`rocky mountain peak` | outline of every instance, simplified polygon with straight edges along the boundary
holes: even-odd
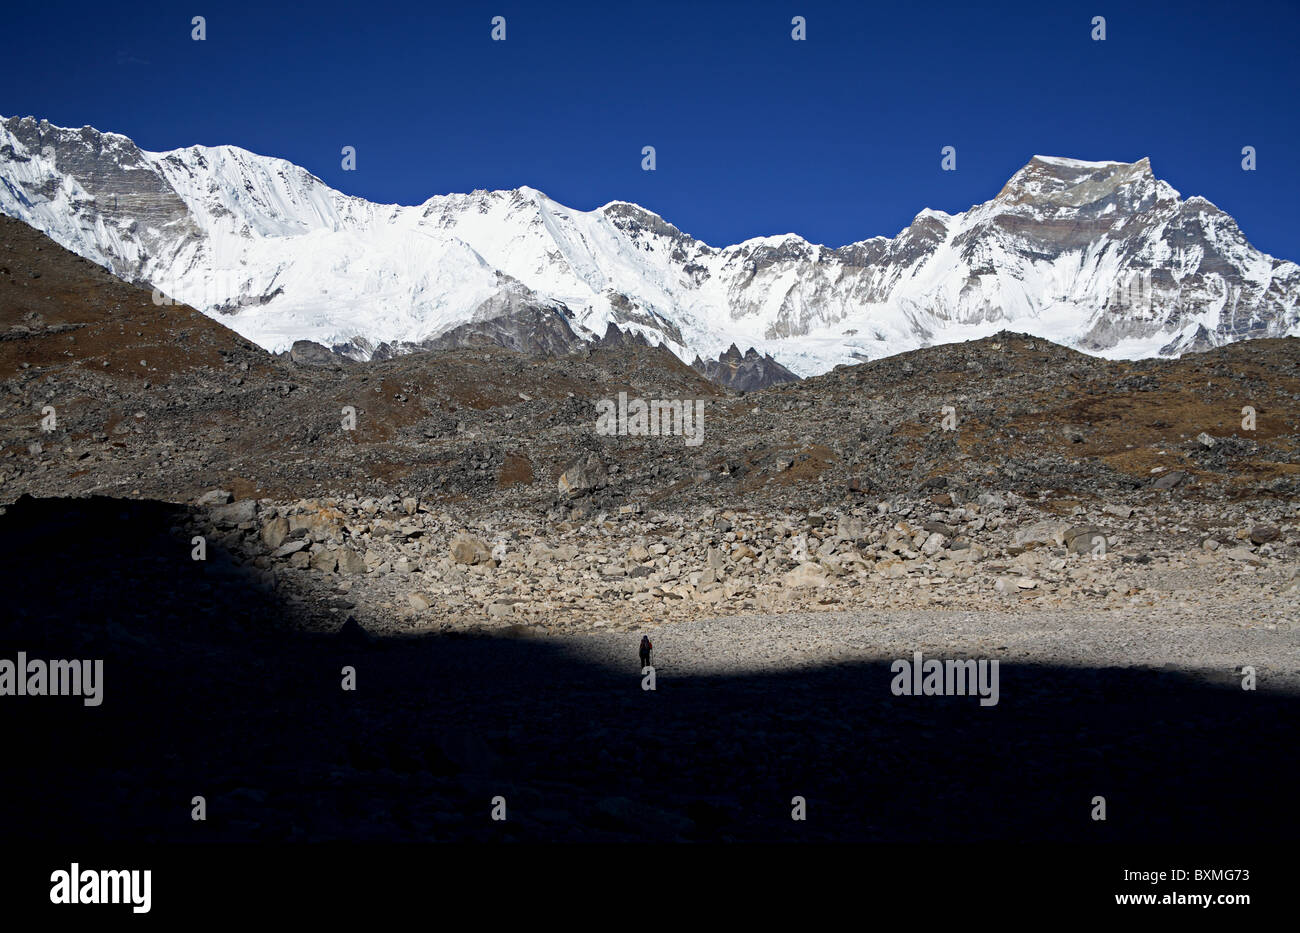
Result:
[[[1092,162],[1066,158],[1036,155],[1008,181],[994,201],[1004,204],[1022,204],[1028,202],[1043,205],[1078,208],[1111,198],[1118,191],[1135,189],[1148,190],[1157,183],[1147,156],[1133,163],[1115,162]]]

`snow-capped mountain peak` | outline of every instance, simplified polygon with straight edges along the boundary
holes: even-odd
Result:
[[[1032,157],[991,200],[957,214],[926,208],[896,237],[875,236],[837,249],[810,243],[794,233],[754,237],[732,246],[710,247],[639,204],[615,200],[588,212],[568,208],[532,187],[433,196],[419,205],[381,205],[343,194],[299,166],[228,145],[147,152],[119,134],[61,128],[29,117],[0,120],[0,212],[19,218],[96,263],[205,311],[266,348],[279,351],[305,338],[363,356],[379,346],[415,347],[474,321],[556,313],[577,336],[597,339],[610,328],[667,346],[685,360],[716,358],[733,343],[768,355],[803,375],[932,343],[980,337],[1007,327],[1112,356],[1177,352],[1246,337],[1300,333],[1300,268],[1254,251],[1230,217],[1202,197],[1187,198],[1153,175],[1150,162],[1092,162],[1042,155]]]

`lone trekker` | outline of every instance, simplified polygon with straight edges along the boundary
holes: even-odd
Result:
[[[639,652],[642,668],[649,666],[653,646],[647,634],[643,635],[640,643]]]

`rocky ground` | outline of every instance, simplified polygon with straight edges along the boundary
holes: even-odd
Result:
[[[1147,491],[1163,502],[1292,499],[1300,494],[1300,449],[1292,412],[1300,395],[1300,340],[1253,340],[1172,361],[1109,362],[1017,334],[922,350],[751,393],[728,393],[664,351],[629,345],[537,360],[491,347],[409,355],[371,364],[339,364],[267,354],[190,308],[154,305],[148,292],[128,286],[17,222],[0,217],[0,381],[0,482],[6,495],[107,493],[182,501],[222,487],[240,497],[289,501],[313,495],[417,497],[488,511],[553,512],[583,518],[628,505],[695,512],[711,507],[773,512],[805,512],[923,493],[941,507],[1007,491],[1061,509]],[[681,437],[597,436],[595,404],[624,392],[632,399],[700,400],[705,412],[703,443],[692,447]],[[562,495],[556,481],[575,459],[588,455],[600,461],[589,485]],[[41,430],[46,405],[56,412],[51,431]],[[356,410],[353,430],[345,429],[344,406]]]
[[[773,514],[706,509],[694,515],[655,511],[606,514],[583,520],[514,513],[483,513],[411,498],[324,498],[282,503],[230,499],[229,491],[215,490],[187,514],[183,534],[212,540],[267,586],[329,610],[318,624],[329,628],[332,616],[352,614],[371,632],[414,632],[527,627],[555,633],[592,628],[635,630],[742,612],[833,611],[848,609],[981,609],[1001,612],[1162,607],[1244,609],[1285,626],[1300,606],[1300,505],[1289,502],[1182,503],[1172,514],[1164,501],[1076,505],[1062,513],[1047,503],[1010,494],[984,494],[976,501],[949,507],[903,497],[868,506]]]
[[[754,392],[725,390],[662,351],[632,344],[537,360],[482,346],[360,364],[302,352],[274,357],[188,307],[163,306],[21,225],[0,217],[0,529],[11,608],[0,649],[108,657],[114,693],[98,724],[60,707],[23,719],[18,741],[68,734],[65,750],[25,775],[11,826],[126,838],[192,839],[186,800],[205,789],[222,804],[210,838],[793,839],[788,800],[807,785],[835,817],[809,831],[814,838],[1096,838],[1074,799],[1108,783],[1129,798],[1128,821],[1104,838],[1229,838],[1240,823],[1294,831],[1297,808],[1270,792],[1246,800],[1217,754],[1230,747],[1268,775],[1292,769],[1300,589],[1300,340],[1257,340],[1173,361],[1108,362],[1016,334],[912,353]],[[929,704],[888,694],[888,661],[915,651],[1002,659],[1005,701],[984,719],[952,698]],[[596,402],[627,396],[703,402],[704,439],[597,435]],[[653,636],[664,681],[652,696],[640,689],[634,648],[642,632]],[[521,804],[508,833],[473,816],[496,791]],[[361,657],[366,691],[344,695],[336,671]],[[1239,689],[1244,666],[1258,671],[1259,692]]]

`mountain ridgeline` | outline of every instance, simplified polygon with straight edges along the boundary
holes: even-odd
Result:
[[[342,194],[297,165],[227,146],[146,152],[122,135],[16,117],[0,120],[0,209],[116,274],[197,308],[269,351],[286,352],[298,341],[311,341],[356,360],[490,343],[534,355],[562,355],[625,340],[661,345],[723,385],[744,390],[830,371],[834,366],[1012,330],[1043,336],[1082,351],[1114,357],[1172,356],[1248,338],[1300,335],[1300,266],[1261,254],[1249,244],[1231,217],[1200,196],[1186,199],[1154,175],[1146,158],[1129,164],[1034,156],[992,199],[957,215],[925,209],[895,238],[878,236],[838,248],[814,245],[794,235],[760,237],[720,249],[701,242],[644,208],[618,200],[588,212],[569,209],[531,187],[436,196],[416,206],[382,205]]]

